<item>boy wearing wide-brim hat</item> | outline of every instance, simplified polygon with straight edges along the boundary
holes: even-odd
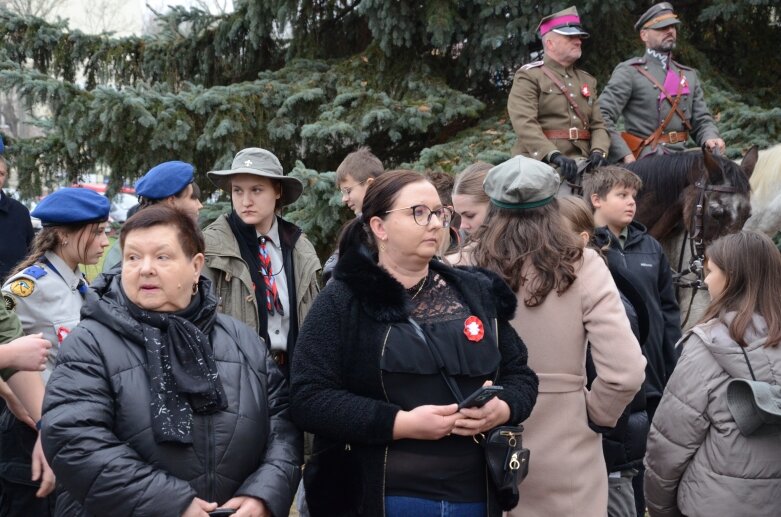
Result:
[[[303,185],[298,179],[285,175],[281,163],[272,152],[260,148],[246,148],[236,154],[229,169],[211,171],[206,174],[215,185],[231,195],[232,211],[222,215],[204,230],[206,246],[206,267],[203,273],[212,279],[216,293],[221,299],[221,310],[255,329],[268,345],[276,362],[286,376],[299,327],[319,290],[317,275],[321,268],[315,249],[300,228],[279,216],[282,208],[296,201],[303,193]]]

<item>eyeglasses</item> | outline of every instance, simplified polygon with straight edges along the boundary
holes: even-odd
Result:
[[[354,188],[355,188],[365,183],[368,179],[368,178],[351,186],[337,189],[344,195],[349,196]]]
[[[413,205],[415,206],[405,207],[389,210],[385,212],[387,214],[393,212],[410,209],[412,209],[412,214],[416,223],[421,226],[426,226],[430,224],[432,216],[436,215],[439,220],[442,224],[443,228],[448,228],[454,213],[454,209],[448,205],[435,210],[430,209],[427,205]]]

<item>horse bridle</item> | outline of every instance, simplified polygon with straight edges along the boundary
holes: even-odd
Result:
[[[697,290],[708,290],[704,280],[704,267],[705,253],[704,230],[706,192],[713,192],[733,194],[739,192],[735,186],[710,185],[704,180],[698,180],[694,186],[699,189],[696,207],[692,217],[693,234],[686,230],[686,238],[683,240],[679,258],[678,272],[673,275],[673,282],[676,288],[691,288]],[[682,270],[684,257],[684,253],[687,242],[690,248],[691,256],[688,269]],[[691,312],[694,296],[692,295],[683,325],[685,325]],[[693,273],[696,279],[684,279],[684,277]]]

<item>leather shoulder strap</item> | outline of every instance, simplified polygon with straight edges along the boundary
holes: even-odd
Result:
[[[557,87],[562,92],[575,113],[587,129],[589,128],[589,122],[588,120],[577,105],[570,91],[562,81],[547,67],[543,65],[540,69]]]
[[[632,65],[639,73],[645,77],[657,88],[664,94],[666,99],[671,105],[671,111],[677,114],[688,131],[691,131],[692,127],[687,117],[685,117],[678,107],[680,94],[673,96],[665,89],[663,85],[656,80],[656,78],[641,66],[642,63],[636,63]],[[682,83],[679,81],[679,92],[682,88]]]

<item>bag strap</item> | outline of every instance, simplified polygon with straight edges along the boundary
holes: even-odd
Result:
[[[751,376],[753,381],[758,381],[755,375],[747,354],[745,348],[761,342],[766,341],[767,337],[763,337],[753,342],[748,344],[747,347],[743,347],[738,344],[739,347],[744,356],[746,362]]]
[[[588,120],[577,105],[570,91],[562,81],[561,82],[550,69],[543,65],[540,68],[543,73],[559,88],[572,108],[575,113],[581,121],[586,129],[590,128]]]
[[[675,113],[677,114],[688,131],[692,130],[691,124],[678,107],[678,101],[682,92],[683,80],[679,82],[679,89],[678,94],[674,97],[667,92],[663,85],[659,83],[653,75],[652,75],[639,64],[633,65],[638,72],[645,77],[657,88],[664,94],[666,99],[671,105],[671,113]],[[685,80],[685,75],[681,72],[679,75]],[[669,119],[665,125],[666,126],[669,121]]]
[[[453,377],[445,373],[445,363],[440,353],[428,340],[425,334],[419,324],[415,320],[410,317],[408,321],[415,331],[419,338],[425,342],[435,361],[439,369],[441,376],[458,403],[462,402],[465,398]]]

